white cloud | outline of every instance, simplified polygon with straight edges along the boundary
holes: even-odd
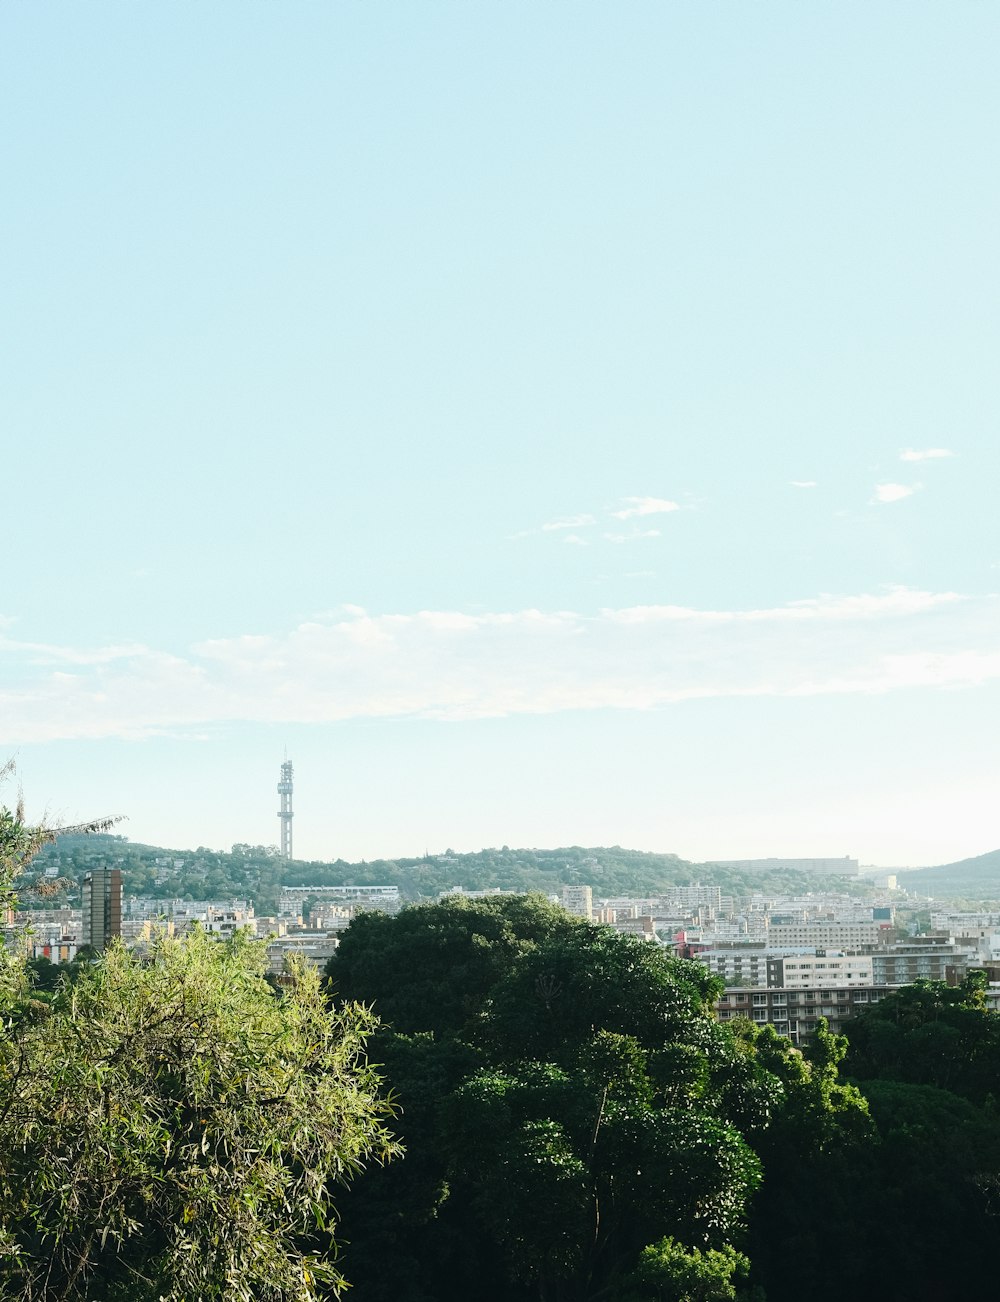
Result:
[[[569,534],[563,538],[563,543],[579,546],[587,546],[588,544],[585,539],[576,534]]]
[[[191,730],[240,721],[275,723],[327,723],[354,718],[409,717],[456,720],[594,709],[656,709],[678,701],[734,697],[784,697],[969,687],[1000,680],[1000,598],[894,588],[879,593],[812,597],[775,607],[725,610],[661,605],[582,612],[528,610],[474,614],[450,610],[378,615],[355,609],[275,635],[251,635],[207,641],[178,656],[148,648],[81,650],[66,646],[42,664],[34,645],[7,640],[1,645],[0,708],[5,746],[59,739],[191,734]]]
[[[940,448],[932,448],[921,450],[907,448],[900,452],[900,460],[907,462],[918,462],[933,459],[950,458],[955,456],[954,452],[948,449]]]
[[[627,504],[622,509],[610,513],[616,518],[624,520],[632,518],[677,511],[681,508],[678,503],[669,500],[650,497],[624,497],[623,501]]]
[[[878,504],[889,503],[904,499],[912,495],[921,488],[920,484],[905,485],[891,482],[876,485],[874,495],[870,500],[870,504]]]
[[[822,594],[818,597],[796,600],[779,607],[741,610],[711,610],[665,605],[631,607],[601,612],[607,619],[628,623],[679,621],[709,624],[732,623],[797,623],[805,621],[843,622],[919,615],[969,599],[953,592],[935,593],[894,585],[881,593],[844,596]]]
[[[817,487],[818,485],[817,481],[796,481],[791,481],[791,486],[801,489],[808,489]]]

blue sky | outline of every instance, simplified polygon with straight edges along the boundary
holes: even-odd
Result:
[[[937,862],[997,847],[1000,537],[997,525],[1000,183],[996,168],[998,10],[978,4],[236,4],[6,6],[0,14],[1,301],[0,424],[6,562],[0,598],[0,756],[16,755],[30,809],[58,818],[124,812],[132,838],[183,847],[277,840],[277,771],[285,746],[296,765],[296,851],[353,858],[501,844],[613,843],[692,856],[847,854],[886,864]]]

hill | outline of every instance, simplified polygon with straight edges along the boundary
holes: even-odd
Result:
[[[923,868],[897,874],[899,884],[906,889],[923,894],[957,898],[1000,900],[1000,848],[981,855],[942,865]]]
[[[77,884],[88,868],[109,863],[121,867],[127,894],[196,899],[248,897],[260,913],[274,912],[281,885],[397,885],[406,901],[416,902],[436,899],[440,892],[458,886],[466,890],[503,889],[558,893],[563,885],[589,884],[596,898],[660,893],[672,887],[698,883],[719,886],[723,893],[741,898],[756,892],[774,894],[844,888],[844,879],[820,877],[790,870],[750,872],[685,861],[675,855],[632,850],[619,847],[491,848],[471,853],[453,853],[387,860],[348,862],[281,861],[274,847],[234,845],[230,851],[176,850],[133,843],[121,836],[61,837],[39,855],[34,864],[39,875],[49,874],[46,898],[52,903],[65,903],[78,895]],[[852,889],[868,890],[864,883],[853,882]],[[26,905],[30,900],[30,889],[22,892]],[[51,890],[53,877],[62,889]]]

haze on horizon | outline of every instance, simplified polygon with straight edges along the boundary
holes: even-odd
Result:
[[[277,772],[285,746],[296,767],[296,855],[356,859],[497,846],[620,845],[704,858],[845,855],[884,865],[945,863],[997,847],[1000,548],[997,529],[1000,179],[993,164],[1000,95],[994,68],[1000,13],[990,6],[673,4],[280,6],[138,7],[98,0],[87,6],[7,6],[0,15],[5,307],[0,386],[7,561],[0,603],[0,757],[16,756],[31,815],[70,819],[123,812],[130,839],[179,848],[277,840]]]

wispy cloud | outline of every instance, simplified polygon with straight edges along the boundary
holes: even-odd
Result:
[[[14,640],[0,635],[0,654],[6,651],[14,651],[18,656],[36,664],[59,664],[79,666],[105,664],[125,659],[141,657],[147,654],[147,647],[138,643],[123,644],[91,649],[81,649],[50,644]]]
[[[890,503],[910,497],[922,487],[919,483],[907,485],[891,482],[876,485],[873,496],[870,500],[870,504],[883,504]]]
[[[587,540],[576,534],[568,534],[563,539],[563,543],[578,546],[588,546]]]
[[[953,451],[943,448],[932,448],[920,450],[908,448],[900,451],[900,460],[907,462],[917,462],[934,459],[950,458],[956,456]]]
[[[627,497],[622,499],[625,504],[621,509],[610,513],[616,518],[624,520],[632,518],[677,511],[681,508],[678,503],[664,499],[652,497]]]
[[[190,734],[192,730],[234,722],[327,723],[362,717],[413,717],[458,720],[595,709],[653,709],[700,698],[782,697],[966,687],[1000,680],[1000,598],[894,588],[883,592],[812,597],[780,606],[754,609],[702,609],[679,606],[642,606],[588,613],[530,610],[474,614],[450,610],[376,615],[354,608],[275,636],[249,635],[204,642],[177,656],[146,647],[121,657],[114,648],[94,651],[69,647],[44,665],[33,648],[7,640],[1,647],[0,712],[6,746],[58,739]]]
[[[575,530],[585,528],[595,523],[595,516],[588,513],[579,513],[574,515],[558,518],[548,521],[537,527],[522,529],[508,536],[510,540],[517,540],[537,535],[541,533],[553,533],[568,530]]]
[[[815,481],[800,481],[794,480],[789,482],[791,482],[791,486],[801,489],[809,489],[817,487],[819,482]]]

